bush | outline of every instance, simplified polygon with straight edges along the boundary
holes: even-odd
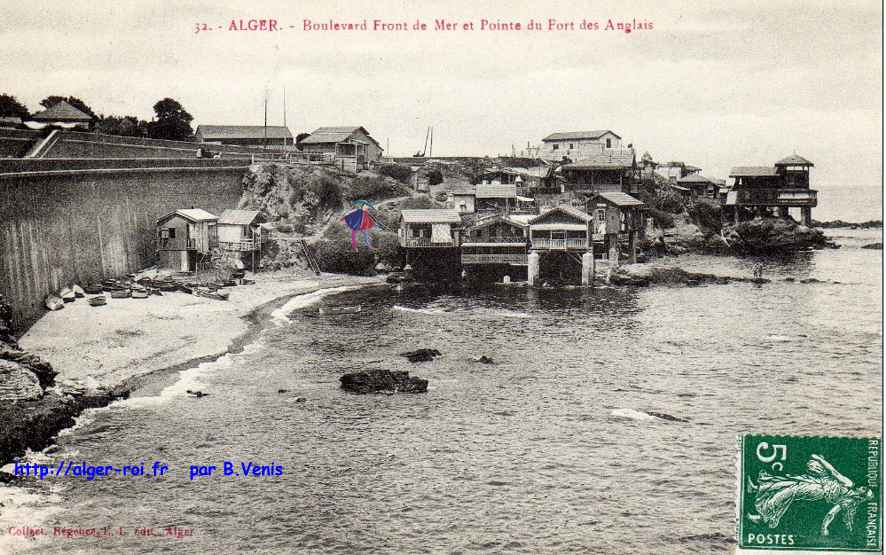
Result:
[[[673,215],[657,208],[652,207],[648,207],[647,210],[648,215],[653,218],[654,222],[659,228],[666,229],[674,227],[675,224]]]
[[[394,197],[405,193],[406,191],[398,185],[379,177],[365,177],[361,176],[356,178],[352,181],[350,190],[347,195],[347,200],[351,201],[360,199],[373,200]]]
[[[402,266],[404,262],[403,255],[399,245],[399,239],[397,233],[387,232],[379,232],[373,239],[374,244],[379,260],[393,266]]]
[[[328,272],[355,274],[365,274],[373,268],[375,258],[373,252],[369,251],[362,242],[362,235],[358,236],[359,251],[354,252],[351,245],[350,230],[343,226],[338,227],[332,226],[336,231],[330,233],[328,238],[316,243],[315,254],[321,269]]]
[[[413,197],[403,200],[400,205],[400,209],[428,209],[435,208],[434,202],[428,197],[423,196],[421,197]]]
[[[397,164],[385,164],[380,166],[377,170],[379,174],[393,178],[403,183],[410,183],[413,173],[410,167]]]
[[[706,199],[697,199],[689,205],[687,211],[693,223],[704,231],[712,231],[719,232],[722,227],[721,210],[721,206],[713,201]]]
[[[430,186],[434,186],[443,182],[443,175],[441,171],[437,169],[433,169],[428,174],[428,181]]]
[[[343,197],[339,183],[327,176],[323,176],[310,182],[308,186],[308,190],[314,193],[319,200],[319,205],[328,208],[335,208],[342,205]]]

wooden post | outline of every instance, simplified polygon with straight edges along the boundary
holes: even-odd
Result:
[[[629,234],[629,257],[630,255],[629,262],[634,265],[637,261],[636,250],[637,252],[636,245],[636,235],[637,235],[635,231],[630,231]]]
[[[607,236],[609,243],[609,268],[612,269],[618,268],[620,263],[619,258],[620,255],[618,233],[609,233]]]
[[[531,287],[535,286],[539,276],[540,264],[540,257],[537,251],[532,251],[528,256],[527,276],[528,280],[528,285]]]
[[[594,267],[593,250],[586,252],[582,255],[582,286],[590,286],[593,280],[594,271]]]

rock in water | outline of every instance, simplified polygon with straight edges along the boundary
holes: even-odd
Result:
[[[493,364],[494,362],[492,358],[484,355],[481,356],[473,359],[473,361],[478,363],[485,364]]]
[[[43,396],[43,390],[37,377],[30,371],[22,365],[12,361],[0,360],[0,401],[31,400],[38,399]]]
[[[363,394],[377,392],[423,393],[427,391],[428,381],[417,377],[410,377],[408,372],[402,371],[393,371],[376,369],[363,372],[348,373],[340,377],[341,388],[354,393]]]
[[[417,350],[401,353],[400,356],[406,357],[409,361],[414,363],[418,362],[431,361],[436,357],[441,355],[440,351],[433,349],[422,348]]]

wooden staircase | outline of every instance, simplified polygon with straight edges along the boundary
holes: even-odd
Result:
[[[306,241],[304,239],[300,239],[296,242],[301,248],[311,270],[314,271],[315,275],[320,276],[321,274],[320,266],[313,253],[308,246]]]

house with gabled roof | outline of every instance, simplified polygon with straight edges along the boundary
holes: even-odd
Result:
[[[801,221],[806,225],[811,225],[813,207],[817,206],[817,191],[810,188],[810,171],[814,164],[801,156],[794,154],[778,161],[772,166],[741,166],[732,168],[729,175],[734,181],[732,186],[726,195],[725,204],[727,211],[731,211],[735,222],[738,223],[741,210],[748,210],[758,214],[767,213],[771,210],[777,210],[780,216],[789,216],[789,208],[800,208]]]
[[[28,122],[33,122],[40,127],[51,125],[70,129],[77,128],[89,130],[92,126],[95,118],[75,107],[66,101],[62,100],[52,106],[42,111],[35,113],[28,118]]]
[[[622,146],[622,138],[613,131],[606,129],[566,132],[555,132],[542,139],[542,145],[539,152],[539,157],[546,160],[560,161],[566,158],[573,161],[582,160],[609,150],[620,150]]]
[[[298,148],[309,155],[324,156],[334,160],[346,157],[356,157],[357,167],[364,167],[371,163],[376,163],[380,161],[384,150],[363,126],[338,126],[336,127],[319,127],[297,144]]]
[[[639,189],[639,173],[634,150],[632,149],[610,150],[561,166],[560,171],[567,183],[566,190],[589,192],[614,192],[637,193]]]
[[[218,246],[218,217],[202,209],[196,208],[180,209],[165,215],[157,220],[156,226],[157,238],[157,249],[160,255],[160,267],[185,272],[194,271],[207,262],[212,249]]]
[[[410,248],[451,248],[459,246],[460,233],[462,221],[459,211],[452,209],[403,209],[401,213],[399,225],[399,242],[401,247]]]
[[[294,144],[293,136],[290,130],[285,126],[239,125],[199,125],[194,133],[197,142],[204,143],[249,146],[290,146]]]
[[[585,251],[591,248],[592,228],[593,217],[579,209],[568,205],[559,205],[533,218],[528,222],[530,243],[533,250],[568,250]]]

